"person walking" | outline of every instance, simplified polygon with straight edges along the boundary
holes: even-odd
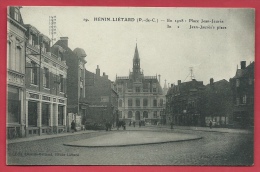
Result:
[[[141,126],[141,121],[139,121],[139,129]]]
[[[212,128],[212,121],[210,119],[209,126],[211,130]]]
[[[135,123],[137,122],[133,121],[133,125],[135,128]]]
[[[75,122],[74,119],[71,123],[71,128],[73,134],[75,131]]]

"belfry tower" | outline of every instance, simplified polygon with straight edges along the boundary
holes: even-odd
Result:
[[[140,60],[138,51],[137,44],[136,45],[133,61],[133,79],[135,80],[139,77],[141,73],[140,68]]]

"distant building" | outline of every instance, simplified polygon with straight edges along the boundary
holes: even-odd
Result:
[[[215,83],[213,78],[211,78],[209,84],[205,86],[205,90],[202,92],[201,101],[202,106],[201,113],[205,121],[205,123],[201,126],[209,126],[210,119],[212,121],[213,125],[213,126],[220,127],[229,127],[229,124],[232,124],[232,111],[233,107],[232,94],[230,83],[224,79],[216,82]]]
[[[118,106],[118,95],[115,89],[115,87],[114,83],[109,80],[107,75],[104,72],[102,76],[100,76],[100,71],[99,66],[97,66],[96,73],[93,73],[87,70],[85,70],[86,91],[86,97],[87,101],[89,104],[87,109],[87,113],[85,121],[91,122],[94,123],[98,123],[111,122],[111,124],[116,122]]]
[[[85,65],[87,62],[85,59],[86,55],[87,56],[84,50],[80,48],[77,48],[72,51],[69,47],[68,44],[68,37],[62,37],[57,41],[54,46],[58,46],[62,47],[65,51],[64,55],[63,53],[63,58],[66,60],[68,68],[67,78],[67,98],[68,100],[67,107],[68,118],[67,123],[68,127],[72,121],[73,120],[75,120],[77,129],[81,129],[82,124],[84,124],[84,119],[86,119],[86,111],[88,104],[88,103],[86,99],[85,89],[86,91],[85,78]]]
[[[25,112],[26,116],[26,132],[28,136],[39,135],[45,134],[51,131],[56,133],[65,132],[66,130],[66,122],[67,100],[66,96],[67,74],[67,68],[66,62],[63,56],[64,50],[63,48],[58,46],[50,47],[50,39],[46,36],[40,33],[34,26],[28,24],[24,26],[27,28],[26,35],[27,36],[26,53],[26,100]]]
[[[23,24],[23,20],[20,11],[20,7],[7,7],[7,49],[8,47],[7,54],[7,119],[6,124],[7,130],[7,134],[8,138],[12,138],[16,136],[16,135],[20,137],[25,135],[25,127],[26,123],[25,112],[25,104],[24,100],[25,92],[24,88],[25,86],[25,47],[26,37],[25,35],[26,29]]]
[[[201,103],[202,92],[205,88],[202,81],[198,81],[194,79],[192,81],[181,83],[181,80],[178,80],[178,85],[171,85],[166,96],[166,108],[167,120],[172,122],[176,125],[201,126],[204,120],[201,111],[203,106]]]
[[[234,127],[249,127],[254,125],[254,62],[250,63],[247,67],[246,65],[246,61],[241,61],[241,68],[237,69],[236,73],[234,77],[230,79],[231,87],[233,94],[233,115]]]
[[[141,70],[140,65],[140,61],[138,49],[136,44],[136,46],[133,61],[133,71],[129,73],[129,76],[117,76],[115,82],[117,91],[119,95],[118,107],[119,113],[119,119],[124,120],[128,123],[131,121],[135,121],[137,122],[141,120],[145,121],[147,123],[156,124],[159,122],[163,121],[162,116],[163,118],[163,103],[165,100],[165,96],[163,95],[163,91],[160,85],[160,76],[158,81],[157,75],[155,76],[145,76]]]

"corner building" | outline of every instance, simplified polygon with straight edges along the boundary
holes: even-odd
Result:
[[[7,138],[13,138],[14,135],[18,135],[20,137],[25,136],[25,116],[24,105],[25,81],[24,83],[25,77],[25,46],[26,38],[25,34],[26,30],[23,23],[22,17],[20,13],[20,7],[8,7],[7,18],[7,78],[7,121],[6,125],[7,129]]]
[[[63,56],[64,50],[61,46],[56,46],[50,47],[51,40],[46,36],[42,34],[33,26],[27,23],[25,26],[27,30],[26,33],[27,38],[26,51],[26,73],[25,77],[26,91],[25,119],[26,123],[26,132],[27,136],[30,136],[46,134],[49,132],[58,133],[66,132],[66,122],[67,100],[66,90],[67,80],[67,68],[66,62]]]
[[[133,61],[133,71],[129,73],[129,76],[116,76],[116,80],[115,82],[117,91],[119,95],[118,106],[119,116],[119,120],[125,120],[127,124],[131,121],[139,122],[141,120],[151,124],[155,124],[160,121],[163,113],[163,103],[165,100],[165,96],[163,95],[163,91],[160,85],[160,81],[158,81],[157,76],[144,76],[143,72],[141,72],[139,55],[137,45],[136,46]]]

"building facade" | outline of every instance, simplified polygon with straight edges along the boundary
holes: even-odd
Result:
[[[230,85],[230,83],[224,79],[216,82],[215,83],[213,78],[211,78],[209,84],[205,86],[205,90],[202,92],[201,103],[203,106],[201,110],[201,113],[205,121],[203,126],[209,126],[210,121],[212,121],[213,126],[216,127],[231,127],[229,126],[233,124],[232,116],[232,107],[233,109],[232,102],[233,104],[232,97],[232,93]]]
[[[241,61],[241,68],[237,69],[236,73],[234,77],[230,79],[231,88],[233,93],[233,117],[234,127],[245,128],[254,126],[254,62],[250,63],[247,67],[246,65],[246,61]]]
[[[26,35],[27,39],[26,48],[26,78],[25,82],[26,86],[26,95],[25,110],[26,132],[27,136],[42,135],[42,134],[66,132],[66,120],[67,100],[66,96],[67,74],[67,67],[65,59],[63,58],[64,48],[55,46],[51,47],[50,44],[50,39],[46,36],[40,33],[34,26],[28,24],[24,26],[27,28]]]
[[[6,121],[7,127],[7,137],[10,139],[14,137],[21,137],[25,136],[25,127],[26,123],[25,112],[25,103],[24,99],[25,93],[25,49],[26,35],[25,37],[26,28],[24,27],[22,17],[20,13],[20,7],[8,7],[7,16],[7,76],[7,123]]]
[[[203,115],[202,117],[201,111],[203,106],[201,103],[202,93],[205,88],[202,81],[198,81],[194,79],[191,80],[193,81],[185,82],[181,83],[181,80],[178,80],[178,85],[174,85],[172,84],[167,93],[166,98],[166,108],[167,120],[171,122],[175,125],[201,126],[204,122]]]
[[[163,95],[163,91],[158,80],[157,76],[145,76],[141,70],[140,65],[140,61],[138,49],[136,44],[136,46],[133,61],[133,71],[129,73],[129,76],[116,76],[116,80],[115,82],[117,91],[119,95],[118,105],[119,115],[119,120],[124,120],[128,123],[131,121],[135,121],[137,122],[141,120],[151,124],[156,124],[162,120],[163,108],[163,103],[166,97]]]
[[[87,111],[87,115],[85,121],[87,121],[93,123],[103,124],[106,122],[110,122],[111,124],[115,124],[117,116],[118,104],[118,95],[115,89],[115,86],[113,82],[108,79],[108,74],[107,76],[104,72],[102,76],[100,76],[100,71],[99,66],[97,66],[96,73],[93,73],[87,70],[85,70],[86,84],[86,97],[87,101],[89,104]]]
[[[68,103],[67,110],[68,116],[67,125],[69,126],[73,119],[76,123],[76,127],[79,131],[81,129],[83,124],[84,124],[84,119],[86,119],[86,112],[88,104],[88,103],[86,99],[85,89],[86,91],[85,72],[85,65],[87,62],[85,59],[86,55],[85,51],[81,48],[75,48],[73,51],[69,48],[68,43],[68,37],[62,37],[54,44],[61,47],[66,51],[63,54],[63,58],[66,60],[68,68],[67,77],[67,95]]]

